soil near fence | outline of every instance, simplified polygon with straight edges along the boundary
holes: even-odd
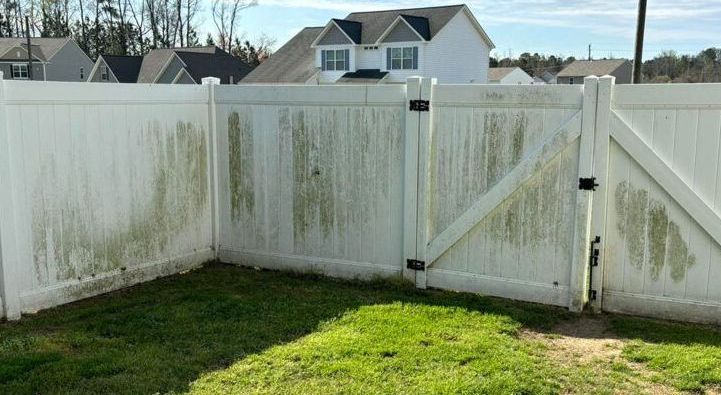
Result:
[[[556,308],[459,293],[418,290],[402,282],[364,282],[340,281],[309,275],[262,271],[215,264],[204,268],[24,317],[20,322],[0,324],[0,393],[303,393],[680,393],[684,391],[718,393],[721,383],[721,331],[713,327],[665,322],[617,315],[577,316]]]

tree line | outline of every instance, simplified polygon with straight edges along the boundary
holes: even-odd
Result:
[[[490,57],[490,67],[518,67],[522,69],[528,74],[534,77],[542,77],[545,72],[549,72],[554,75],[561,71],[566,66],[577,59],[573,57],[564,57],[560,55],[544,55],[536,53],[532,54],[525,52],[520,55],[516,58],[511,58],[507,57],[503,58]]]
[[[643,65],[643,75],[645,83],[690,83],[721,82],[721,48],[708,48],[695,55],[680,55],[674,51],[666,51],[662,53],[650,60],[645,61]]]
[[[688,83],[721,82],[721,48],[712,47],[704,50],[695,55],[680,55],[674,51],[666,51],[643,63],[643,83]],[[573,57],[524,53],[517,58],[491,58],[490,63],[491,67],[519,67],[531,76],[540,77],[547,71],[553,74],[557,73],[570,63],[577,60]]]
[[[102,54],[121,55],[143,55],[155,48],[169,48],[205,45],[215,45],[255,66],[269,56],[274,41],[265,35],[253,43],[245,39],[240,27],[241,11],[257,5],[257,0],[210,0],[210,16],[216,29],[215,34],[208,33],[207,37],[199,37],[198,31],[207,2],[203,0],[0,0],[0,37],[25,37],[28,33],[33,37],[72,37],[93,60]],[[29,33],[25,28],[25,17],[29,18]]]

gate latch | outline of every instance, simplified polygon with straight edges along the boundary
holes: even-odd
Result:
[[[594,240],[591,243],[590,265],[592,267],[597,267],[599,263],[598,262],[600,253],[600,249],[596,247],[600,244],[601,240],[600,236],[596,236]]]
[[[595,191],[599,184],[596,183],[596,177],[592,177],[588,178],[580,178],[579,181],[579,189],[582,190],[586,190]]]
[[[410,108],[409,106],[410,111],[422,112],[426,112],[429,111],[430,105],[430,101],[428,100],[410,100]]]
[[[425,262],[423,261],[412,259],[407,259],[407,268],[411,270],[420,271],[425,271]]]

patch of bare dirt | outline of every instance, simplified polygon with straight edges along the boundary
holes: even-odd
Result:
[[[608,321],[604,316],[597,317],[583,317],[579,319],[565,322],[545,332],[525,331],[522,335],[527,338],[539,341],[545,344],[547,349],[546,354],[561,365],[568,368],[592,364],[598,368],[598,375],[610,373],[614,362],[621,362],[630,368],[635,374],[629,374],[627,378],[628,382],[648,394],[676,394],[680,393],[672,388],[652,381],[653,372],[647,370],[645,365],[631,362],[622,359],[621,355],[625,342],[610,331]],[[721,395],[711,392],[709,393],[715,395]]]

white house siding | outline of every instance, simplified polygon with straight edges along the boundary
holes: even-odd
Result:
[[[487,83],[490,47],[482,38],[465,12],[460,12],[439,32],[427,46],[424,51],[425,67],[422,76],[437,78],[439,83]],[[455,59],[460,55],[460,59]]]
[[[382,69],[383,55],[380,48],[373,50],[369,50],[363,49],[368,46],[357,46],[356,49],[356,57],[355,55],[357,69]]]
[[[356,70],[355,64],[356,56],[356,52],[353,46],[345,45],[324,45],[322,46],[318,46],[316,50],[316,59],[315,64],[320,70],[322,67],[322,56],[321,54],[322,50],[341,50],[348,49],[350,58],[349,63],[349,71],[319,71],[319,83],[323,84],[326,83],[333,83],[344,75],[345,73]]]

